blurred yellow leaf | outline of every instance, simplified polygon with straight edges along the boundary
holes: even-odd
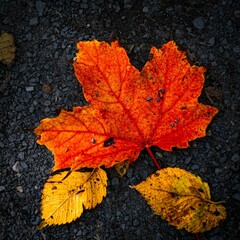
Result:
[[[125,175],[129,167],[130,163],[130,161],[128,160],[121,162],[115,165],[114,166],[119,175],[122,177]]]
[[[11,64],[15,57],[15,51],[16,49],[14,43],[13,36],[11,34],[4,32],[0,35],[0,61],[4,63],[5,64]]]
[[[219,222],[226,218],[226,211],[225,207],[216,202],[217,203],[211,201],[210,190],[208,184],[202,181],[200,177],[196,177],[194,174],[178,168],[166,168],[156,172],[156,173],[152,175],[145,181],[133,187],[134,188],[141,193],[156,214],[159,215],[166,220],[172,225],[180,229],[185,228],[188,232],[199,233],[207,231],[219,225]]]
[[[99,168],[97,168],[90,172],[82,172],[72,171],[74,172],[64,171],[50,177],[45,184],[42,194],[41,211],[43,220],[38,227],[39,230],[48,225],[58,225],[68,223],[80,217],[84,209],[90,209],[94,208],[97,204],[101,203],[104,196],[106,196],[107,176],[105,171]]]

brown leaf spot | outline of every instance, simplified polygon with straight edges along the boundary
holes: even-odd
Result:
[[[75,194],[79,194],[85,191],[86,190],[80,189],[82,190],[80,190]]]

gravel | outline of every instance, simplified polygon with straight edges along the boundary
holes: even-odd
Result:
[[[203,17],[199,17],[195,19],[194,18],[193,23],[194,27],[198,29],[203,29],[205,27],[204,18]]]
[[[209,86],[222,95],[219,99],[211,96],[211,102],[203,91],[198,101],[218,107],[219,112],[210,125],[208,135],[204,138],[193,141],[187,149],[175,149],[171,152],[165,152],[156,148],[152,148],[162,167],[175,166],[191,171],[209,183],[213,200],[218,201],[225,200],[228,214],[226,221],[218,227],[204,234],[200,234],[200,239],[215,240],[237,240],[240,232],[240,179],[239,175],[240,131],[240,83],[239,79],[240,69],[240,39],[239,35],[240,19],[240,4],[238,0],[221,1],[213,0],[204,2],[199,0],[189,1],[160,1],[152,0],[136,1],[132,0],[106,1],[101,0],[47,1],[22,1],[0,0],[0,29],[13,34],[17,49],[14,64],[7,67],[0,63],[0,193],[0,239],[27,239],[31,240],[50,239],[99,239],[103,240],[142,239],[181,239],[194,240],[195,236],[184,231],[176,230],[152,212],[143,198],[129,186],[140,182],[156,170],[149,156],[143,151],[138,159],[121,179],[114,170],[107,170],[109,180],[108,195],[98,207],[90,211],[86,211],[81,217],[72,223],[57,227],[48,227],[39,232],[36,228],[40,221],[40,207],[41,191],[53,165],[52,155],[46,148],[36,144],[36,138],[31,130],[38,125],[41,119],[56,116],[59,109],[64,108],[69,110],[73,107],[86,104],[81,87],[74,76],[72,64],[76,51],[75,41],[93,39],[108,40],[113,31],[129,54],[132,64],[141,69],[148,58],[150,48],[154,45],[158,47],[170,40],[174,39],[182,48],[187,50],[188,56],[193,64],[205,66],[207,70],[204,88]]]

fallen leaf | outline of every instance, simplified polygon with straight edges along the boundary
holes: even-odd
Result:
[[[40,125],[34,131],[39,137],[38,143],[45,146],[53,152],[55,160],[54,170],[65,168],[78,169],[83,167],[94,168],[104,165],[110,167],[127,159],[132,162],[138,158],[140,151],[151,146],[157,146],[161,149],[171,151],[173,147],[184,148],[189,146],[188,142],[206,135],[206,129],[213,117],[218,112],[216,108],[198,103],[198,98],[201,93],[204,81],[204,67],[190,66],[187,60],[185,53],[179,50],[173,40],[166,44],[160,49],[153,47],[150,53],[152,57],[146,64],[141,72],[132,66],[124,49],[116,42],[109,44],[105,42],[92,41],[78,43],[79,52],[74,63],[75,74],[83,88],[84,96],[90,105],[82,107],[75,107],[71,113],[63,110],[57,118],[42,120]]]
[[[96,205],[101,203],[104,196],[106,196],[107,176],[105,171],[99,168],[97,168],[90,172],[82,172],[72,171],[74,172],[64,171],[50,177],[45,184],[42,194],[41,208],[42,218],[43,220],[40,224],[38,228],[41,229],[49,225],[58,225],[68,223],[80,217],[84,210],[85,209],[93,209]]]
[[[197,177],[193,174],[182,169],[176,168],[166,168],[158,171],[146,180],[135,186],[132,187],[140,192],[140,193],[146,200],[156,214],[160,216],[171,224],[179,229],[183,228],[192,233],[201,233],[209,230],[219,225],[219,223],[226,218],[226,208],[219,203],[211,202],[210,190],[208,184],[202,181],[200,177]]]
[[[125,175],[128,169],[130,164],[129,160],[127,160],[122,162],[121,162],[115,165],[114,166],[114,167],[118,173],[121,177]]]
[[[44,83],[42,87],[42,91],[45,93],[49,94],[51,91],[52,90],[50,85],[45,83]]]
[[[13,37],[11,34],[4,32],[0,34],[0,61],[3,63],[8,65],[12,63],[15,57],[15,52],[16,50],[14,42]]]

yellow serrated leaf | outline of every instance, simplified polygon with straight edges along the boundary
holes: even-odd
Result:
[[[0,61],[4,63],[5,64],[11,64],[15,57],[15,51],[16,49],[14,43],[13,36],[11,34],[4,32],[0,35]]]
[[[166,168],[156,172],[156,173],[152,175],[145,181],[133,187],[134,188],[141,193],[156,214],[159,215],[166,220],[172,225],[180,229],[185,228],[188,232],[197,233],[201,233],[209,230],[219,225],[220,222],[226,218],[226,209],[218,202],[211,202],[210,190],[208,184],[202,181],[200,177],[198,177],[191,173],[179,168]]]
[[[58,225],[68,223],[80,217],[84,209],[91,209],[95,207],[102,202],[104,196],[106,196],[107,176],[105,171],[99,168],[97,168],[90,172],[82,172],[72,171],[74,172],[64,171],[50,177],[45,184],[42,194],[41,211],[43,220],[38,227],[39,230],[48,225]]]

